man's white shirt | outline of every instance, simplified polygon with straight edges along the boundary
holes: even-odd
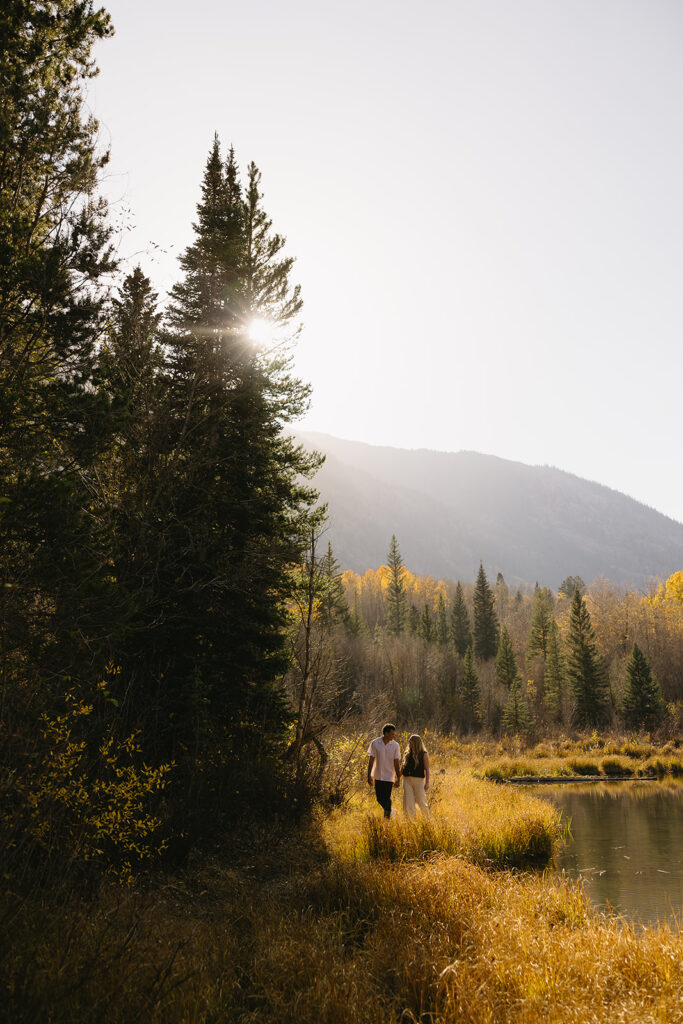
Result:
[[[368,748],[367,755],[375,758],[372,770],[372,776],[375,780],[392,782],[396,779],[394,763],[395,759],[400,761],[400,746],[396,740],[392,740],[385,744],[381,736],[372,741]]]

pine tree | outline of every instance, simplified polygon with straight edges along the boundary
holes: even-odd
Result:
[[[441,646],[445,646],[449,640],[449,632],[447,611],[443,593],[439,592],[437,607],[436,632],[436,637],[437,643]]]
[[[559,628],[553,618],[547,643],[544,670],[544,704],[548,715],[551,721],[560,722],[562,715],[562,703],[564,668]]]
[[[480,682],[476,671],[471,647],[467,647],[464,658],[464,672],[461,693],[462,722],[465,729],[471,731],[477,730],[481,723],[481,709]]]
[[[573,598],[574,593],[577,589],[582,597],[585,594],[586,586],[583,580],[580,576],[569,576],[564,579],[559,588],[559,593],[563,594],[570,599]]]
[[[499,682],[508,689],[512,688],[513,683],[520,678],[517,668],[516,658],[513,650],[512,643],[507,627],[503,626],[500,636],[497,653],[496,662],[496,674]]]
[[[474,654],[479,661],[486,661],[496,656],[498,646],[499,626],[494,604],[494,598],[485,573],[481,562],[475,586],[473,600],[474,622],[473,632],[474,646]]]
[[[532,717],[527,703],[522,694],[521,679],[517,674],[511,685],[507,701],[502,716],[502,726],[504,731],[510,733],[528,733],[532,726]]]
[[[0,576],[2,584],[4,678],[22,678],[24,708],[39,706],[33,694],[50,686],[61,688],[66,677],[88,694],[105,658],[110,576],[89,514],[94,467],[109,430],[108,410],[94,380],[95,354],[105,323],[104,275],[114,270],[106,205],[97,195],[98,181],[108,155],[98,152],[97,123],[83,109],[83,84],[97,73],[91,56],[96,43],[112,33],[108,15],[86,3],[11,1],[0,8],[0,425]]]
[[[353,601],[353,608],[345,624],[347,632],[349,636],[359,636],[363,630],[363,621],[360,612],[358,593],[355,591]]]
[[[387,622],[389,631],[394,634],[399,634],[405,629],[407,605],[404,578],[406,574],[396,536],[392,535],[387,561],[390,572],[387,599]]]
[[[495,588],[495,602],[498,618],[501,619],[506,615],[509,598],[509,589],[501,572],[497,573]]]
[[[537,586],[535,596],[527,650],[529,656],[539,655],[545,659],[547,655],[547,651],[553,620],[548,590]]]
[[[594,727],[602,725],[606,722],[608,714],[608,684],[604,665],[598,650],[594,632],[586,603],[577,586],[573,593],[567,640],[567,676],[573,699],[572,721],[580,727]]]
[[[272,230],[272,223],[263,209],[261,187],[261,173],[253,162],[248,166],[248,179],[244,207],[244,227],[246,247],[245,258],[245,291],[242,313],[243,317],[258,317],[266,322],[276,338],[281,329],[293,324],[301,312],[302,304],[300,286],[290,286],[289,278],[294,266],[294,258],[282,255],[286,239]],[[229,193],[239,195],[234,154],[231,149],[226,169],[226,175]],[[295,336],[299,334],[300,328],[295,331]]]
[[[469,615],[463,593],[462,584],[458,580],[455,595],[451,610],[451,627],[453,640],[458,654],[463,658],[468,647],[472,646],[472,636]]]
[[[107,449],[101,456],[93,482],[92,515],[109,546],[107,563],[111,568],[113,594],[108,633],[111,645],[110,660],[118,666],[129,665],[132,671],[145,663],[149,625],[157,617],[158,607],[151,601],[150,574],[158,556],[157,496],[163,488],[163,466],[166,453],[167,413],[163,378],[164,356],[158,337],[161,316],[157,309],[157,297],[149,281],[138,266],[124,281],[118,295],[112,302],[111,329],[99,356],[98,377],[100,387],[110,400],[112,430]],[[130,716],[135,723],[140,712],[139,706]]]
[[[248,764],[249,751],[260,748],[263,771],[272,770],[270,758],[283,738],[287,712],[279,681],[286,666],[284,601],[290,582],[289,567],[297,562],[313,526],[309,510],[315,494],[300,481],[310,475],[318,460],[308,456],[281,428],[305,408],[309,390],[291,375],[288,344],[298,331],[299,293],[288,281],[293,261],[282,256],[284,240],[274,233],[262,209],[258,172],[250,167],[248,194],[243,197],[233,151],[224,165],[216,137],[205,168],[194,239],[180,260],[184,278],[172,290],[165,344],[169,353],[164,383],[168,406],[164,474],[157,492],[158,547],[154,573],[148,584],[150,604],[158,611],[146,637],[146,651],[134,687],[121,673],[121,685],[140,714],[145,742],[163,757],[220,749],[223,761]],[[254,318],[267,318],[278,332],[275,353],[251,343],[248,326]]]
[[[421,614],[417,633],[425,642],[430,643],[435,639],[435,628],[433,618],[428,603],[425,602],[422,614]]]
[[[322,583],[319,610],[319,617],[323,624],[329,627],[336,622],[347,623],[349,618],[349,610],[344,593],[339,565],[333,554],[331,543],[328,543],[326,552],[321,561],[321,567]]]
[[[666,707],[658,681],[652,673],[649,661],[636,643],[634,643],[631,655],[626,666],[626,684],[623,703],[624,720],[627,727],[635,729],[653,729],[660,725],[666,714]]]
[[[219,138],[215,135],[204,173],[194,230],[195,240],[178,259],[185,277],[172,288],[168,319],[171,330],[169,338],[175,357],[176,373],[191,373],[216,359],[215,371],[227,374],[236,369],[233,363],[248,355],[243,332],[246,328],[245,301],[246,251],[245,228],[245,207],[233,149],[223,167]]]
[[[112,426],[111,453],[115,460],[130,458],[130,478],[124,486],[132,486],[134,476],[140,480],[146,476],[144,461],[155,457],[162,445],[161,440],[167,429],[164,402],[163,376],[164,356],[159,340],[161,316],[157,308],[157,296],[141,268],[137,267],[123,282],[119,295],[112,301],[112,321],[110,333],[100,353],[97,373],[100,385],[109,396],[113,415]],[[143,459],[143,465],[136,464],[138,459]]]
[[[420,626],[420,613],[416,606],[410,605],[408,612],[408,626],[409,632],[413,635],[417,634]]]

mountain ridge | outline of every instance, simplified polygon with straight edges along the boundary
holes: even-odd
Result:
[[[614,489],[552,466],[537,466],[471,451],[443,452],[432,449],[404,449],[346,440],[317,432],[300,431],[295,435],[305,446],[324,452],[326,459],[314,482],[330,509],[329,537],[341,566],[359,571],[384,563],[392,533],[397,535],[406,565],[414,572],[464,580],[474,579],[481,559],[488,573],[502,572],[509,583],[539,583],[557,588],[566,575],[580,575],[588,582],[599,576],[642,587],[652,579],[666,577],[683,565],[683,524]]]

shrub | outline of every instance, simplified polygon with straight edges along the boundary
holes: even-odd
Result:
[[[650,756],[653,748],[650,744],[638,743],[635,741],[631,740],[623,743],[620,749],[620,753],[634,759],[639,759]]]
[[[600,771],[597,763],[587,759],[574,757],[567,760],[567,766],[573,774],[584,776],[598,776]]]
[[[633,774],[633,768],[627,763],[615,757],[607,757],[602,760],[600,767],[606,776],[629,776]]]
[[[153,768],[141,762],[139,745],[134,734],[117,741],[112,735],[104,737],[94,753],[83,735],[82,723],[92,714],[93,708],[70,693],[65,696],[65,709],[62,715],[41,715],[41,742],[36,757],[28,761],[19,772],[5,764],[0,777],[3,795],[0,831],[6,860],[20,862],[27,857],[40,863],[52,862],[60,872],[70,867],[82,872],[95,867],[126,882],[131,880],[133,870],[157,857],[165,849],[166,841],[161,834],[162,820],[151,811],[152,797],[164,790],[171,764]]]

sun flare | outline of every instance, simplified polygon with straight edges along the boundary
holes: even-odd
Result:
[[[268,321],[261,318],[252,318],[247,325],[247,333],[250,340],[256,344],[268,344],[273,340],[274,332],[274,326]]]

